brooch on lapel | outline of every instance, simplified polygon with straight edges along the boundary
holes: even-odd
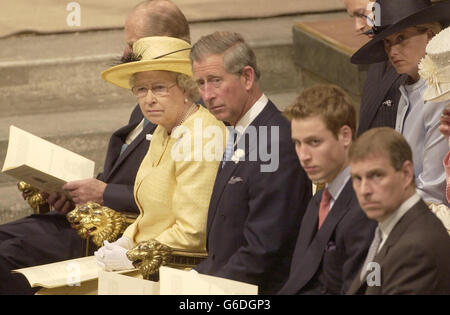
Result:
[[[243,182],[243,179],[240,177],[238,177],[232,176],[228,182],[228,184],[234,184],[238,182]]]
[[[241,158],[245,156],[245,154],[244,150],[240,149],[237,149],[234,153],[231,159],[235,164],[237,164]]]
[[[392,101],[391,100],[387,100],[383,102],[382,105],[387,107],[391,107],[392,105]]]
[[[146,140],[151,141],[152,137],[152,134],[146,134]]]

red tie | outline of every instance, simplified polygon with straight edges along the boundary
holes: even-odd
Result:
[[[323,223],[325,219],[328,214],[330,207],[330,202],[331,196],[328,190],[328,189],[325,188],[322,194],[322,196],[319,209],[319,218],[318,229],[320,229],[320,228]]]

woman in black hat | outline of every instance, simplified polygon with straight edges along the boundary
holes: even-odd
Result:
[[[389,59],[398,73],[407,75],[406,82],[400,86],[401,97],[397,109],[396,130],[402,133],[412,148],[417,188],[418,192],[425,201],[437,203],[447,203],[445,196],[445,182],[444,170],[441,162],[448,150],[448,145],[438,130],[440,115],[446,103],[428,103],[424,105],[423,95],[427,87],[426,82],[420,78],[418,71],[418,64],[425,55],[426,44],[442,29],[441,23],[450,20],[450,0],[433,5],[427,0],[377,0],[374,6],[375,25],[372,30],[375,36],[352,56],[351,62],[358,64],[367,64],[379,62]]]

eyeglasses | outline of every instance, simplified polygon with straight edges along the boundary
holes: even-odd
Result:
[[[139,98],[143,98],[147,96],[148,95],[148,91],[151,90],[152,94],[157,97],[163,97],[169,95],[169,89],[173,87],[178,84],[175,83],[171,85],[167,85],[158,83],[158,84],[151,85],[150,87],[142,86],[134,86],[131,91],[132,91],[135,96]]]

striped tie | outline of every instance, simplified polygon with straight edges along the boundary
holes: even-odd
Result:
[[[234,151],[234,144],[236,136],[236,132],[234,128],[229,127],[227,128],[229,131],[229,135],[226,146],[223,159],[222,162],[222,169],[227,161],[231,161],[230,160]]]

